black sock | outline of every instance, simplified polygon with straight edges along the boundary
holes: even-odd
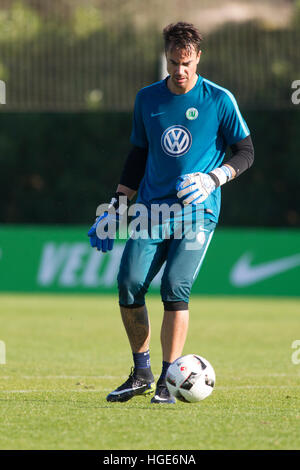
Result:
[[[159,383],[163,381],[165,379],[167,371],[171,363],[166,361],[163,361],[162,364],[162,371],[158,381]]]

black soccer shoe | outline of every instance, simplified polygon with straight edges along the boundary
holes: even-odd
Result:
[[[174,404],[176,403],[176,399],[170,394],[168,389],[166,385],[166,381],[164,379],[162,382],[158,381],[156,388],[155,395],[151,400],[151,403],[162,404]]]
[[[132,369],[128,379],[120,386],[115,390],[109,394],[105,399],[109,402],[125,402],[138,395],[146,396],[154,392],[154,379],[152,374],[148,377],[142,377],[134,373],[134,369]]]

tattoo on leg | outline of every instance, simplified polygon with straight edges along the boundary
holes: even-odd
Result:
[[[124,326],[133,352],[138,352],[145,351],[149,348],[150,330],[150,325],[147,310],[145,306],[132,309],[128,309],[124,307],[121,307],[121,313]]]

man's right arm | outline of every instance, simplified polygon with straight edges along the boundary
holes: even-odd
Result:
[[[124,166],[121,176],[119,185],[116,192],[125,192],[126,196],[130,199],[134,196],[139,187],[140,183],[144,176],[145,172],[146,165],[148,153],[148,148],[134,146],[129,153]]]
[[[128,208],[129,202],[135,195],[145,172],[148,150],[149,149],[145,148],[134,146],[127,158],[122,172],[120,182],[114,195],[108,207],[103,208],[103,205],[98,206],[96,212],[96,221],[88,232],[91,246],[97,248],[98,251],[106,252],[112,250],[115,236],[115,232],[124,212]],[[105,230],[109,223],[113,223],[114,229],[113,233],[109,234]],[[109,210],[113,208],[113,212]]]

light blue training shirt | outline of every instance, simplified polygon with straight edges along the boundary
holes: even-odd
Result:
[[[197,83],[189,92],[179,95],[173,94],[167,87],[167,78],[141,89],[136,97],[131,138],[133,145],[144,148],[148,148],[148,154],[145,172],[139,188],[137,202],[144,204],[149,208],[153,204],[159,204],[166,203],[170,205],[179,201],[176,195],[176,184],[178,177],[189,173],[200,172],[207,173],[222,165],[227,147],[247,137],[250,133],[246,123],[242,116],[233,94],[226,89],[198,75]],[[221,201],[221,190],[219,186],[204,202],[202,208],[206,217],[217,223],[219,217]]]

